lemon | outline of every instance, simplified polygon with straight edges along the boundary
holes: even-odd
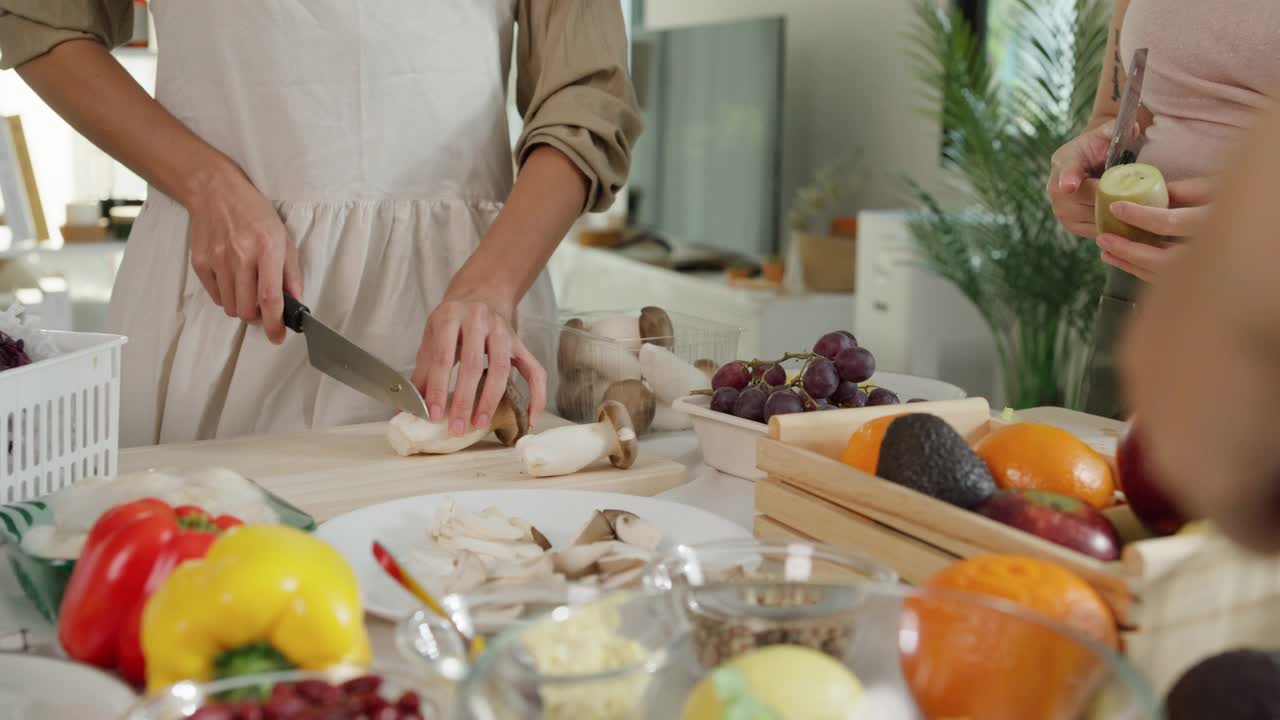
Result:
[[[696,686],[687,699],[682,714],[682,720],[723,720],[732,706],[735,717],[748,717],[754,720],[843,720],[863,698],[863,688],[857,677],[838,661],[819,651],[795,645],[775,645],[748,652],[713,671]]]

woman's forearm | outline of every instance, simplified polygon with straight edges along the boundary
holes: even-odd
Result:
[[[1117,115],[1125,78],[1124,62],[1120,55],[1120,39],[1125,15],[1130,0],[1115,0],[1103,60],[1099,83],[1094,102],[1093,112],[1088,125],[1090,130],[1114,119]]]
[[[558,150],[545,145],[534,150],[526,159],[506,204],[476,250],[451,281],[445,298],[452,300],[482,299],[510,314],[544,268],[556,248],[582,212],[589,188],[588,180],[570,159]]]
[[[72,126],[105,152],[128,167],[153,186],[188,207],[207,188],[240,171],[231,160],[201,139],[145,92],[103,45],[91,40],[75,40],[60,44],[51,51],[20,66],[17,72],[31,88]]]

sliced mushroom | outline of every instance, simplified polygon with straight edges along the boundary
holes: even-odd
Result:
[[[530,526],[529,531],[534,542],[545,551],[548,551],[552,549],[552,545],[548,538],[535,527]]]
[[[686,361],[678,357],[668,349],[651,344],[646,344],[641,348],[639,359],[643,379],[647,381],[662,405],[669,406],[672,402],[706,386],[707,381],[704,372]]]
[[[597,510],[574,540],[573,545],[583,545],[609,541],[617,539],[614,529],[607,516],[602,512]]]
[[[636,556],[620,554],[610,554],[596,561],[599,573],[607,578],[620,573],[637,568],[646,568],[649,560],[643,556]]]
[[[643,434],[648,430],[656,411],[656,396],[643,380],[621,380],[610,385],[602,397],[604,401],[616,401],[625,406],[632,421],[637,434]]]
[[[598,571],[597,562],[612,550],[614,541],[605,541],[587,544],[575,545],[561,550],[555,553],[555,569],[569,579],[574,580],[594,574]]]
[[[545,477],[571,474],[606,456],[616,468],[628,468],[634,463],[638,449],[636,433],[626,407],[615,401],[605,401],[600,407],[595,424],[554,428],[539,434],[524,437],[517,444],[526,472],[535,477]]]
[[[481,556],[501,560],[531,560],[543,554],[544,550],[534,543],[508,543],[477,538],[461,535],[441,536],[437,541],[442,547],[457,550],[466,550]]]
[[[669,314],[661,308],[654,306],[642,308],[638,323],[640,335],[644,342],[670,349],[674,346],[673,325]]]
[[[609,590],[624,588],[630,585],[641,578],[646,568],[645,563],[638,566],[632,567],[614,574],[604,576],[603,584],[603,588]]]
[[[482,559],[476,553],[465,551],[459,551],[454,560],[455,564],[453,573],[442,581],[442,591],[446,594],[466,592],[481,586],[487,578],[488,571]]]
[[[397,454],[404,456],[419,454],[449,454],[469,447],[493,432],[502,443],[510,447],[528,432],[528,413],[520,393],[509,383],[488,427],[473,429],[459,436],[451,436],[446,419],[427,420],[408,413],[400,413],[388,424],[388,441]],[[477,389],[477,401],[484,386],[486,374],[482,373]]]
[[[555,574],[556,570],[553,559],[550,554],[544,553],[530,560],[500,561],[495,564],[489,576],[492,581],[528,582],[546,580],[552,578]]]
[[[604,510],[602,512],[616,536],[621,542],[650,551],[656,551],[663,538],[662,532],[632,512],[623,510]]]

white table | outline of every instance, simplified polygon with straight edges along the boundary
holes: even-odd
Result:
[[[754,491],[752,482],[720,473],[703,464],[696,437],[691,431],[644,438],[640,441],[643,449],[686,465],[689,469],[690,480],[686,484],[656,496],[713,511],[751,531],[754,512]],[[10,635],[26,630],[31,643],[42,645],[56,640],[54,628],[35,609],[26,598],[8,562],[6,547],[0,546],[0,607],[0,650],[8,649],[5,643]],[[377,657],[392,661],[399,659],[392,640],[392,625],[370,617],[369,625]]]

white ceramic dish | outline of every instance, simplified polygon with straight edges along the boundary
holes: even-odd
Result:
[[[86,665],[49,657],[14,653],[0,653],[0,720],[81,720],[85,718],[114,718],[122,716],[138,700],[129,687],[115,677]]]
[[[364,508],[331,519],[321,525],[315,534],[334,545],[354,567],[363,593],[366,612],[397,622],[421,606],[413,597],[389,578],[373,559],[371,548],[374,539],[381,541],[406,565],[411,565],[408,550],[416,543],[427,543],[426,533],[437,506],[451,498],[460,509],[477,512],[490,506],[507,515],[521,518],[535,526],[556,548],[571,542],[595,510],[616,509],[631,511],[659,529],[665,535],[660,554],[679,544],[691,544],[752,537],[749,531],[728,520],[701,509],[669,501],[620,494],[556,489],[529,489],[456,492],[410,497]]]
[[[694,430],[698,436],[704,461],[709,466],[724,473],[754,481],[766,476],[756,468],[756,439],[769,430],[767,425],[710,410],[710,397],[693,395],[676,401],[672,407],[691,416]],[[895,392],[904,403],[908,400],[918,398],[928,401],[939,401],[963,399],[968,395],[963,389],[943,381],[896,373],[878,372],[869,382]]]

